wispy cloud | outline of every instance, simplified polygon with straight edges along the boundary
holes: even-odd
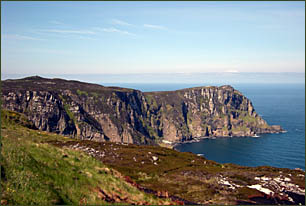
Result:
[[[44,29],[46,30],[41,30],[39,31],[54,33],[70,34],[96,34],[96,32],[89,30],[69,30],[53,29]]]
[[[225,72],[230,73],[239,73],[239,71],[234,69],[228,69],[230,70],[226,70]]]
[[[162,30],[166,30],[167,28],[163,26],[159,25],[146,24],[142,25],[147,28],[155,29]]]
[[[113,25],[114,24],[124,26],[135,26],[131,24],[121,20],[116,19],[112,19],[111,21]]]
[[[3,34],[5,35],[1,35],[5,38],[17,40],[33,40],[44,41],[45,39],[38,38],[29,36],[22,35],[16,34]]]
[[[79,39],[90,40],[97,40],[97,38],[93,38],[85,36],[78,36],[75,38]]]
[[[65,25],[65,24],[61,22],[56,20],[51,20],[53,21],[49,21],[49,23],[57,25]]]
[[[305,17],[305,10],[297,9],[290,10],[288,9],[284,10],[280,9],[276,9],[270,10],[272,9],[268,9],[264,10],[259,10],[259,12],[265,15],[267,15],[271,16],[275,18],[296,18],[294,17],[301,18]]]
[[[28,53],[46,53],[50,54],[65,55],[70,55],[75,53],[75,51],[60,49],[54,49],[38,48],[29,48],[25,49],[17,50],[17,52]]]
[[[123,30],[122,30],[112,27],[108,28],[94,28],[97,30],[105,32],[114,33],[118,33],[126,35],[135,36],[136,36],[136,34]]]

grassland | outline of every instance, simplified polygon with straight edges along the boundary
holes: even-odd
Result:
[[[64,143],[72,139],[55,134],[30,129],[24,126],[31,125],[23,115],[13,112],[2,112],[1,121],[2,144],[1,169],[1,204],[25,205],[32,204],[44,205],[57,204],[110,204],[114,203],[121,204],[169,204],[172,202],[168,199],[161,199],[150,194],[146,194],[124,180],[124,176],[115,170],[107,167],[100,161],[83,152],[55,146],[46,142],[57,141]]]
[[[255,203],[248,200],[253,196],[265,199],[264,195],[258,191],[247,186],[257,184],[255,177],[266,177],[275,178],[282,174],[290,175],[293,182],[303,188],[304,186],[304,177],[300,176],[301,171],[275,168],[267,166],[257,167],[245,167],[232,164],[220,164],[215,162],[193,154],[178,152],[174,150],[155,146],[126,145],[124,144],[107,142],[99,143],[89,141],[75,142],[71,141],[66,143],[56,142],[52,143],[61,147],[76,148],[80,150],[94,151],[89,153],[110,167],[129,177],[141,188],[145,188],[153,191],[157,194],[166,190],[168,195],[178,197],[190,203],[207,204],[237,204],[241,201],[245,203]],[[228,186],[223,184],[224,180],[239,186],[234,189]],[[99,154],[94,152],[99,150]]]
[[[231,164],[221,164],[193,154],[180,152],[171,149],[155,146],[144,146],[120,143],[83,141],[70,138],[51,133],[30,129],[34,126],[21,114],[14,112],[4,111],[0,114],[2,122],[1,126],[2,140],[1,172],[2,204],[36,204],[40,205],[59,204],[151,204],[220,204],[284,204],[299,203],[300,200],[288,201],[288,196],[268,196],[257,190],[249,187],[250,185],[263,184],[270,189],[276,191],[274,179],[291,179],[286,184],[299,190],[305,190],[305,171],[276,168],[267,166],[257,167],[247,167]],[[257,178],[270,179],[263,183]],[[306,198],[300,194],[299,198]]]

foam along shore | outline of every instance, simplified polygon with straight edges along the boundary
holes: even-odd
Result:
[[[250,137],[257,138],[261,137],[260,135],[256,134],[252,136],[210,136],[196,137],[192,139],[183,141],[179,141],[173,142],[165,140],[162,140],[162,142],[167,144],[173,148],[174,148],[179,145],[184,144],[199,142],[205,139],[210,139],[227,138],[231,138],[246,137]],[[280,133],[284,133],[288,131],[283,131]]]

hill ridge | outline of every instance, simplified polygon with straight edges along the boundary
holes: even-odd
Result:
[[[142,144],[161,144],[163,141],[173,143],[189,141],[197,138],[208,137],[253,136],[262,133],[276,133],[284,131],[280,126],[271,126],[256,113],[251,101],[229,85],[196,87],[164,92],[142,92],[138,90],[116,87],[106,87],[96,84],[54,78],[50,79],[35,76],[22,79],[12,80],[6,80],[2,82],[2,96],[3,108],[25,114],[28,118],[39,129],[82,139],[88,139],[96,141],[109,141]]]

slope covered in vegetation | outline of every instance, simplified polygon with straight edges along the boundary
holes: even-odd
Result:
[[[2,203],[7,204],[105,204],[113,203],[144,204],[291,204],[305,204],[305,172],[300,170],[281,169],[266,166],[258,167],[247,167],[231,164],[220,164],[190,153],[184,153],[169,149],[156,146],[144,146],[124,143],[100,142],[72,139],[55,134],[31,129],[33,125],[21,114],[9,111],[2,111],[1,118],[2,145],[1,173]]]
[[[1,111],[2,154],[1,161],[1,204],[25,205],[32,204],[44,205],[57,204],[108,204],[112,203],[145,204],[169,204],[172,202],[167,199],[160,199],[150,194],[146,194],[127,182],[122,174],[113,169],[107,167],[100,161],[83,152],[73,150],[68,148],[58,147],[48,143],[50,141],[58,141],[64,143],[70,139],[59,135],[37,130],[29,129],[32,125],[23,115],[15,112],[5,111]]]

